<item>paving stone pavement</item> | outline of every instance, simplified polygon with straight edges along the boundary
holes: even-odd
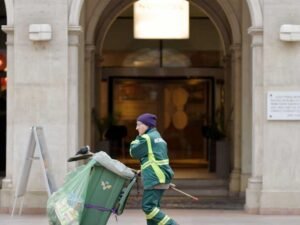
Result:
[[[167,209],[163,211],[165,211],[169,216],[174,218],[180,225],[300,225],[300,215],[252,215],[248,214],[243,211],[219,210],[200,210],[188,209],[184,210],[174,209]],[[0,214],[0,225],[48,225],[48,220],[46,215],[27,215],[15,216],[12,218],[7,214]],[[119,215],[117,221],[114,216],[111,216],[107,224],[108,225],[146,225],[144,214],[141,210],[133,209],[127,209],[120,217]]]

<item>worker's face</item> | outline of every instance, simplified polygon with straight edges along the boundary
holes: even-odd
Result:
[[[146,131],[148,128],[148,126],[139,121],[137,121],[136,126],[136,130],[138,131],[139,135],[143,135]]]

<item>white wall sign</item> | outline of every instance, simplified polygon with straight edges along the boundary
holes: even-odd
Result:
[[[267,116],[268,120],[300,120],[300,92],[291,92],[278,91],[274,92],[268,92],[267,103]]]

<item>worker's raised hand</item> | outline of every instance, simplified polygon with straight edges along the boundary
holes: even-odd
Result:
[[[136,170],[131,168],[132,171],[138,176],[140,176],[141,172],[141,170]]]

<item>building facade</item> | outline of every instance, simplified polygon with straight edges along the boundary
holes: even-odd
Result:
[[[158,114],[162,122],[159,128],[165,132],[170,148],[174,145],[174,166],[185,167],[207,165],[210,173],[217,173],[219,165],[218,143],[225,140],[228,153],[222,156],[222,160],[229,167],[228,186],[230,195],[245,196],[245,210],[252,213],[300,213],[300,173],[298,143],[297,135],[300,131],[298,108],[290,105],[297,105],[300,87],[300,44],[297,40],[297,27],[281,25],[300,25],[300,4],[298,0],[190,0],[190,39],[185,41],[159,40],[134,40],[132,33],[132,5],[134,1],[128,0],[51,0],[37,1],[31,0],[21,1],[5,0],[6,22],[1,29],[6,33],[7,85],[6,168],[0,192],[0,204],[2,211],[11,208],[25,155],[32,126],[43,126],[49,155],[49,164],[57,184],[61,185],[67,172],[74,168],[74,164],[68,164],[67,160],[80,146],[88,144],[94,149],[105,148],[106,140],[110,141],[109,148],[111,155],[128,163],[125,143],[133,136],[135,115],[147,110]],[[45,208],[47,197],[39,163],[33,163],[29,179],[24,207],[30,209]],[[107,132],[107,128],[116,128],[112,132],[120,131],[123,126],[128,130],[115,138]],[[280,37],[280,31],[286,32],[287,38]],[[290,35],[295,35],[292,41],[287,41]],[[216,139],[216,131],[223,134]],[[295,115],[287,115],[290,109]]]

